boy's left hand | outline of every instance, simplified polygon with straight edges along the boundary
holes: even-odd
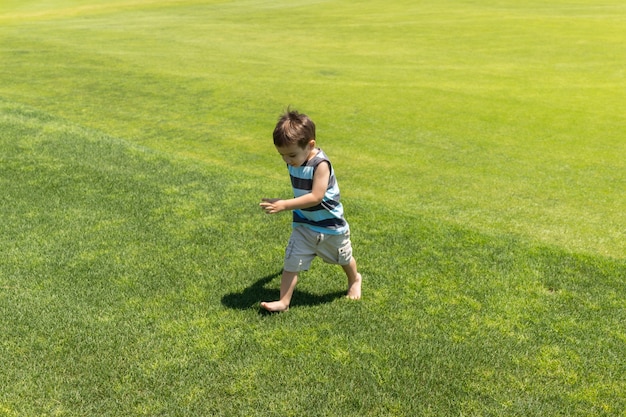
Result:
[[[276,198],[263,198],[261,204],[260,202],[260,207],[264,210],[266,214],[272,214],[280,212],[285,210],[284,201],[280,199]]]

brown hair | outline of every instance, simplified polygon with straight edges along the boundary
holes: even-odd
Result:
[[[292,110],[288,108],[281,116],[278,121],[273,133],[274,146],[281,147],[290,146],[296,142],[303,150],[310,141],[315,139],[315,124],[307,115],[301,114],[296,110]]]

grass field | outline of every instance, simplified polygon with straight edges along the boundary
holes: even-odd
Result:
[[[626,416],[626,25],[626,5],[615,0],[499,1],[442,0],[400,1],[3,0],[0,4],[0,384],[0,416],[309,416]],[[346,282],[340,269],[318,262],[301,278],[289,313],[261,314],[258,301],[276,298],[290,216],[265,216],[257,205],[262,197],[290,197],[287,172],[270,140],[276,118],[288,104],[308,113],[318,124],[318,143],[330,155],[336,169],[365,287],[361,302],[343,299]]]

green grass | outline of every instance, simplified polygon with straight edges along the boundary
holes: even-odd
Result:
[[[626,301],[626,220],[625,29],[626,8],[617,1],[495,2],[452,1],[395,2],[125,1],[3,1],[0,5],[0,266],[0,416],[225,415],[624,416],[626,412]],[[266,216],[257,208],[259,198],[290,195],[285,169],[271,143],[271,130],[280,111],[289,103],[308,113],[318,124],[319,143],[330,155],[337,171],[361,271],[366,280],[362,302],[344,300],[345,279],[339,269],[319,262],[301,279],[288,314],[260,314],[258,301],[277,297],[282,255],[289,232],[289,215]]]

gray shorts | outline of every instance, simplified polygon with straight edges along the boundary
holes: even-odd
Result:
[[[294,227],[285,252],[284,266],[284,270],[290,272],[296,272],[308,270],[313,259],[318,256],[328,263],[342,265],[348,265],[352,258],[352,250],[349,230],[344,234],[339,235],[325,234],[317,232],[303,226]]]

